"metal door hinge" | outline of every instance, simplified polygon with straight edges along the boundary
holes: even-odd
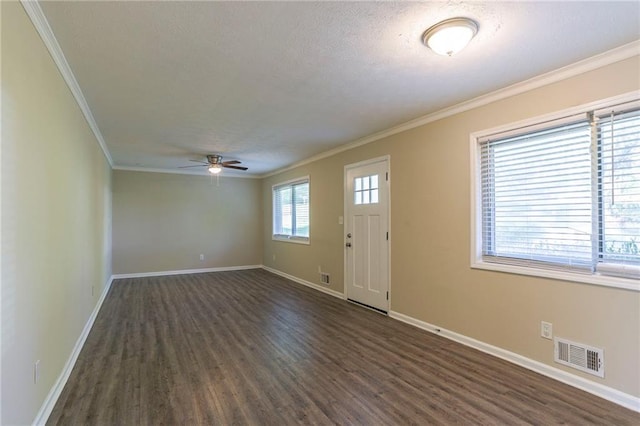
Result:
[[[389,293],[387,290],[386,295],[386,300],[389,300]]]
[[[388,172],[386,172],[385,175],[385,180],[388,181]]]
[[[388,242],[389,238],[389,232],[386,232],[386,239]]]

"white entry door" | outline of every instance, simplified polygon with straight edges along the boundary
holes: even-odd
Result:
[[[389,269],[389,204],[388,157],[350,165],[345,167],[345,204],[346,212],[345,235],[345,285],[348,299],[388,313]]]

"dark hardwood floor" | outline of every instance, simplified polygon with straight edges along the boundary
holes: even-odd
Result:
[[[427,424],[537,425],[572,424],[640,425],[640,414],[483,353],[292,282],[262,270],[115,280],[71,375],[49,419],[48,424],[152,425],[239,424],[283,425],[290,424],[351,424],[384,425]]]

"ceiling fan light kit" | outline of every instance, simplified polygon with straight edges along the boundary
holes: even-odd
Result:
[[[219,174],[222,170],[222,166],[218,164],[212,164],[208,169],[209,172],[213,174]]]
[[[478,23],[468,18],[458,17],[442,21],[432,26],[425,31],[422,36],[422,40],[424,44],[436,53],[445,56],[451,56],[464,49],[478,32]]]

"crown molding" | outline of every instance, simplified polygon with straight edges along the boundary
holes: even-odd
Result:
[[[321,153],[272,172],[261,175],[262,178],[270,177],[287,171],[340,153],[432,122],[473,109],[547,85],[603,67],[636,56],[640,55],[640,39],[594,56],[506,87],[457,104],[409,121],[385,130],[364,137],[330,150]]]
[[[110,165],[113,167],[113,161],[104,139],[90,109],[77,81],[49,24],[37,0],[19,0],[41,38],[75,99],[104,154]]]
[[[575,76],[617,62],[640,55],[640,39],[630,43],[558,69],[480,96],[409,121],[393,127],[364,137],[268,173],[251,176],[226,176],[235,177],[266,178],[340,153],[423,125],[503,99]],[[25,10],[46,46],[85,117],[111,167],[117,170],[143,171],[165,173],[190,174],[197,174],[165,169],[156,169],[121,167],[114,166],[113,160],[98,126],[70,67],[37,0],[20,0]]]

